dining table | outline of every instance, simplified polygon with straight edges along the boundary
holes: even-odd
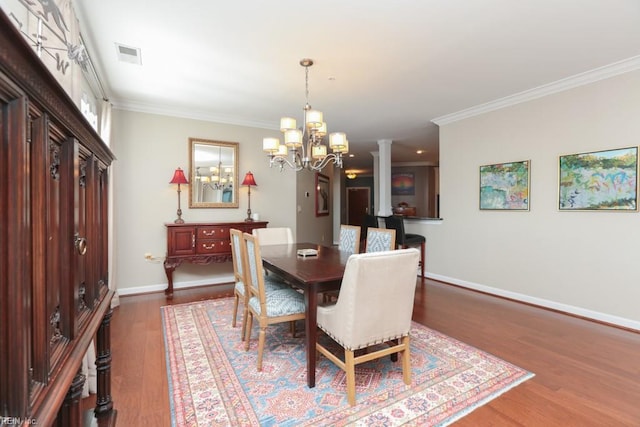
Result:
[[[318,295],[320,293],[339,289],[350,252],[341,251],[336,247],[331,247],[310,243],[292,243],[294,244],[267,245],[261,246],[261,252],[263,267],[281,277],[293,287],[301,290],[304,294],[305,306],[305,342],[307,369],[307,384],[309,388],[315,387],[316,348],[317,336],[317,317]],[[297,254],[299,249],[315,249],[318,254],[310,256],[301,256]]]

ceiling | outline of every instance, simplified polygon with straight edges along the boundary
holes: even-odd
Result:
[[[153,1],[112,0],[75,2],[83,33],[110,101],[117,107],[277,130],[281,115],[301,119],[305,100],[304,69],[298,63],[304,57],[316,61],[309,71],[309,101],[314,108],[323,111],[330,131],[346,131],[354,157],[345,160],[345,169],[371,170],[372,152],[378,150],[377,140],[392,139],[392,162],[419,162],[438,164],[438,128],[433,119],[589,71],[640,54],[640,0],[405,0],[383,1],[345,0],[307,1],[302,0],[258,1],[157,0]],[[115,44],[141,49],[141,66],[119,61]],[[255,141],[256,150],[261,150],[262,141]]]

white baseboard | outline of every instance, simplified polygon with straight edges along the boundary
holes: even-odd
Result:
[[[425,277],[443,282],[452,284],[490,294],[518,301],[575,315],[597,321],[615,325],[640,332],[640,321],[624,318],[582,308],[514,292],[504,290],[437,274],[425,273]]]
[[[226,276],[220,276],[213,279],[212,278],[194,281],[174,282],[174,290],[179,289],[196,287],[200,286],[220,284],[233,283],[234,279],[233,275]],[[121,288],[118,289],[118,295],[123,296],[137,294],[142,294],[163,291],[167,288],[167,283],[143,286],[139,287]]]

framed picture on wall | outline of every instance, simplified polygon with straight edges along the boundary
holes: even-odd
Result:
[[[415,176],[413,172],[406,172],[404,173],[393,173],[391,179],[391,195],[415,195]]]
[[[480,191],[479,204],[480,210],[500,210],[529,211],[530,173],[530,160],[525,161],[521,161],[480,166]]]
[[[559,157],[559,193],[558,207],[560,211],[637,211],[638,159],[638,147],[625,148],[565,155]]]
[[[316,217],[329,215],[330,203],[330,184],[329,177],[319,173],[316,173],[316,180],[315,203],[315,211]]]

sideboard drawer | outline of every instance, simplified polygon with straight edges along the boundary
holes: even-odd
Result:
[[[197,243],[196,250],[196,254],[208,254],[227,253],[231,251],[231,244],[230,240],[214,239],[199,239]]]
[[[199,241],[203,239],[230,239],[230,227],[226,226],[199,226],[197,230],[197,238]]]

